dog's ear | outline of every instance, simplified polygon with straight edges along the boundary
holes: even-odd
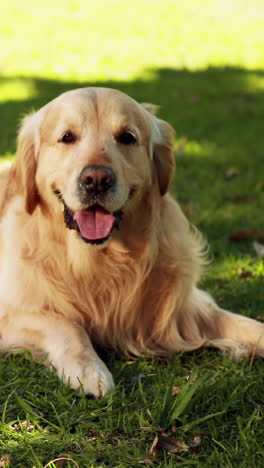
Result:
[[[155,115],[157,115],[159,108],[159,106],[151,103],[141,103],[141,104],[145,110],[147,110],[150,114]]]
[[[175,166],[175,161],[173,152],[173,148],[174,130],[167,122],[156,119],[158,121],[159,133],[159,140],[154,140],[153,149],[153,158],[154,168],[158,181],[160,192],[162,196],[167,192],[171,181],[173,177]]]
[[[36,113],[32,113],[23,119],[18,136],[18,141],[16,158],[15,163],[15,174],[17,182],[25,200],[25,208],[28,213],[32,214],[38,203],[39,199],[35,178],[40,141],[39,130],[39,117]]]
[[[171,125],[153,115],[158,107],[150,104],[142,104],[143,108],[147,111],[149,121],[150,121],[151,130],[150,149],[149,147],[150,156],[153,161],[154,169],[154,177],[157,178],[161,195],[163,195],[167,192],[174,173],[175,165],[175,161],[173,153],[173,143],[175,132]]]

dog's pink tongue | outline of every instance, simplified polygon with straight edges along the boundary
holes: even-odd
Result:
[[[74,214],[74,218],[76,221],[83,237],[89,240],[94,240],[101,239],[106,237],[110,234],[113,227],[115,221],[115,217],[110,213],[100,206],[86,210],[76,211]]]

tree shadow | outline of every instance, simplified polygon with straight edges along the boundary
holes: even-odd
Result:
[[[250,71],[242,68],[225,67],[219,68],[212,67],[202,71],[194,71],[171,69],[161,69],[149,70],[148,79],[136,79],[132,81],[73,81],[53,80],[22,76],[10,77],[0,76],[0,83],[16,81],[24,82],[32,91],[32,96],[24,99],[4,101],[0,105],[0,114],[2,123],[6,129],[12,123],[12,128],[16,128],[19,118],[30,110],[37,109],[64,92],[78,87],[97,86],[116,88],[128,94],[139,101],[153,102],[161,106],[161,116],[172,123],[180,135],[186,135],[192,139],[201,139],[227,145],[231,134],[233,141],[236,133],[237,144],[245,142],[247,138],[259,136],[257,131],[262,123],[258,121],[264,112],[264,72],[260,70],[254,70]],[[10,138],[3,140],[3,132],[0,141],[2,152],[14,150],[14,141]],[[262,89],[254,88],[254,80],[256,76],[262,79]],[[6,116],[8,117],[8,126]]]

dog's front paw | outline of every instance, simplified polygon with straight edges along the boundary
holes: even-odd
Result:
[[[102,363],[95,362],[85,367],[82,378],[80,380],[81,384],[77,390],[82,391],[86,394],[89,394],[99,398],[103,397],[106,393],[110,392],[114,387],[114,383],[113,378],[107,367]]]
[[[98,360],[85,363],[73,362],[70,364],[64,365],[62,371],[58,371],[59,376],[75,390],[81,393],[83,392],[88,395],[91,395],[98,398],[102,398],[107,393],[111,391],[114,387],[114,382],[111,374],[103,362],[98,359]]]

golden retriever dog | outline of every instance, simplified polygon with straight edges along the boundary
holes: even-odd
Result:
[[[167,192],[174,171],[173,144],[174,132],[169,124],[153,115],[151,105],[141,104],[117,90],[101,88],[84,88],[65,93],[24,119],[19,135],[17,155],[13,165],[3,168],[0,176],[1,186],[1,269],[0,350],[5,351],[19,347],[30,350],[34,357],[45,356],[47,362],[72,388],[100,398],[113,388],[114,383],[110,372],[94,350],[93,343],[135,355],[167,355],[182,350],[193,350],[202,346],[214,346],[230,352],[236,357],[248,354],[264,356],[264,324],[219,308],[208,294],[197,288],[204,261],[204,245],[200,236],[189,225],[177,202]]]

